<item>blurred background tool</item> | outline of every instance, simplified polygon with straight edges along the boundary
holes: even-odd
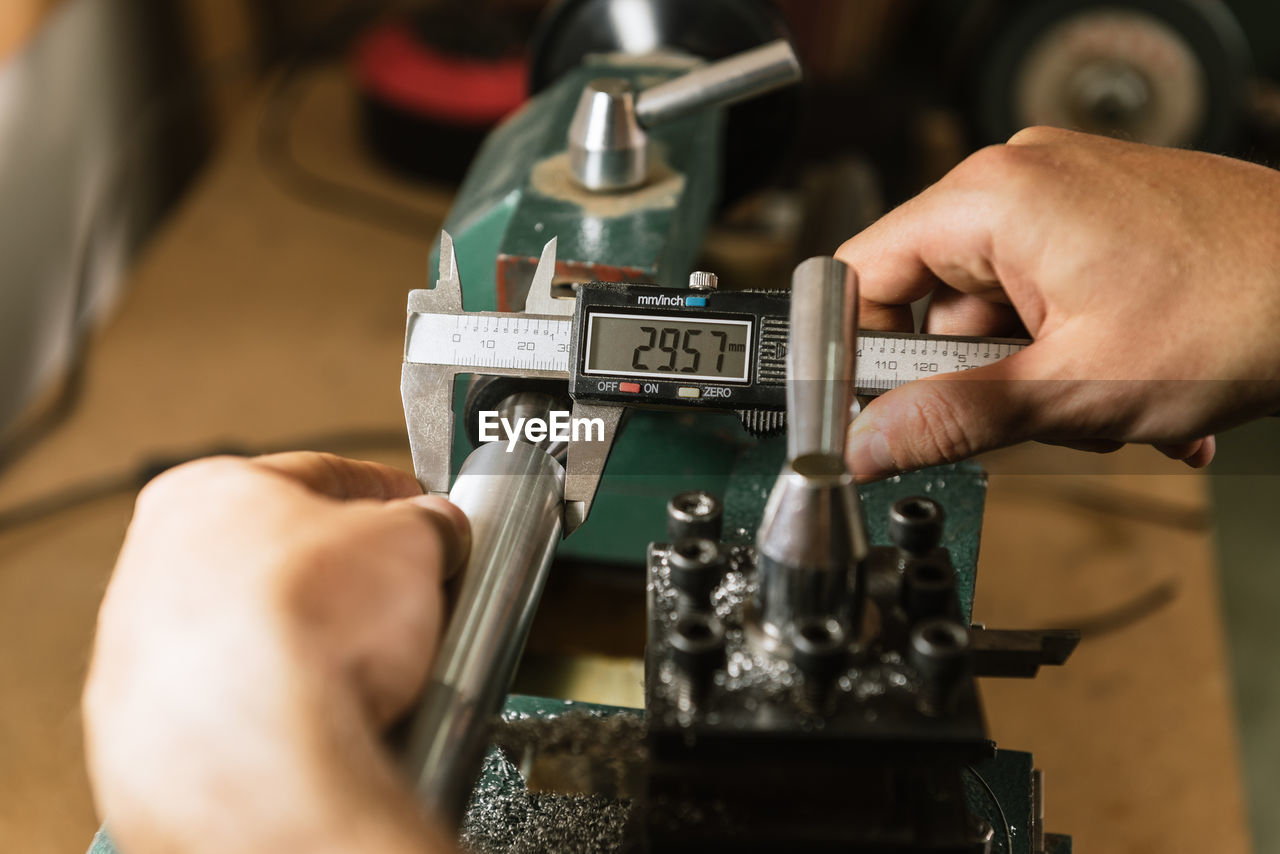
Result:
[[[410,177],[454,183],[460,180],[473,154],[489,130],[524,102],[528,85],[524,35],[532,21],[532,10],[484,1],[480,2],[428,4],[399,15],[379,20],[360,36],[354,48],[352,70],[360,95],[361,115],[365,141],[379,158]]]

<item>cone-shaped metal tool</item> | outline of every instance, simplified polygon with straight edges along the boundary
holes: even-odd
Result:
[[[647,138],[636,119],[633,89],[627,81],[617,78],[599,78],[590,82],[584,91],[571,124],[568,149],[571,168],[578,181],[588,190],[611,192],[633,188],[644,183],[648,171]]]
[[[757,539],[760,570],[760,611],[764,628],[771,638],[781,640],[790,621],[830,617],[855,628],[859,623],[856,566],[867,550],[859,502],[853,480],[840,457],[825,455],[808,455],[789,461],[771,491]]]

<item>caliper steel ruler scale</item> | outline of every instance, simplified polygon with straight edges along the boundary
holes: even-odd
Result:
[[[571,417],[602,420],[604,441],[570,442],[565,467],[566,534],[585,521],[626,406],[737,411],[748,429],[761,434],[781,428],[785,405],[789,298],[785,292],[727,292],[661,288],[649,285],[595,283],[580,286],[574,300],[551,296],[557,241],[547,242],[535,272],[523,313],[464,312],[452,238],[442,234],[439,281],[435,288],[410,292],[402,387],[416,474],[429,493],[446,494],[450,483],[450,456],[439,449],[453,447],[455,379],[460,373],[567,381],[573,402]],[[1020,340],[859,332],[856,359],[856,394],[874,396],[916,379],[986,366],[1026,348]]]
[[[415,475],[429,494],[448,495],[454,427],[454,391],[456,376],[469,373],[537,379],[566,379],[567,353],[558,353],[559,342],[547,340],[571,328],[575,301],[551,296],[556,256],[556,238],[552,238],[545,246],[531,282],[524,313],[465,312],[452,236],[442,231],[438,282],[434,288],[413,290],[409,293],[405,352],[401,386]],[[603,441],[570,443],[565,461],[565,535],[571,533],[585,521],[617,433],[624,407],[573,401],[572,418],[599,419],[603,426]],[[491,330],[493,335],[476,336],[476,328]],[[533,351],[521,349],[520,344],[539,344]]]
[[[567,380],[572,372],[570,355],[575,335],[573,321],[498,314],[420,315],[405,360],[424,364],[465,366],[481,369],[502,369],[516,375],[536,371]],[[1018,339],[974,338],[861,331],[858,336],[856,393],[873,397],[912,381],[934,375],[966,371],[994,363],[1025,348],[1028,342]]]

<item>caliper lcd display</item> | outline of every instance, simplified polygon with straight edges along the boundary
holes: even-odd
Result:
[[[583,373],[619,376],[633,376],[743,383],[748,381],[753,325],[752,321],[703,318],[692,320],[671,316],[589,312]]]

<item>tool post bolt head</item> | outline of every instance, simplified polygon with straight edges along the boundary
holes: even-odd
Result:
[[[952,619],[936,619],[921,623],[912,629],[909,640],[908,661],[920,676],[921,684],[918,706],[921,712],[931,716],[943,716],[952,710],[960,686],[971,665],[971,635],[963,625]]]
[[[912,623],[947,615],[955,596],[955,570],[941,560],[921,559],[912,557],[904,562],[901,583],[901,603]]]
[[[726,556],[715,541],[704,538],[684,538],[677,541],[672,547],[668,560],[671,582],[678,592],[683,610],[705,611],[710,608],[711,595],[723,578],[727,565]]]
[[[680,492],[667,503],[667,535],[671,542],[691,537],[719,540],[722,534],[723,512],[723,503],[710,492],[699,490]]]
[[[715,672],[724,666],[726,658],[725,631],[723,624],[713,616],[705,614],[686,614],[678,618],[669,635],[673,660],[680,678],[677,695],[677,706],[681,711],[689,712],[704,700],[712,684]]]
[[[804,679],[804,695],[810,712],[821,712],[832,694],[831,689],[836,679],[848,666],[850,654],[848,634],[837,620],[811,617],[794,621],[789,625],[787,634],[793,650],[793,660]]]
[[[943,529],[944,511],[936,501],[920,496],[899,499],[891,508],[889,530],[891,541],[901,550],[911,555],[926,556],[940,544]]]

